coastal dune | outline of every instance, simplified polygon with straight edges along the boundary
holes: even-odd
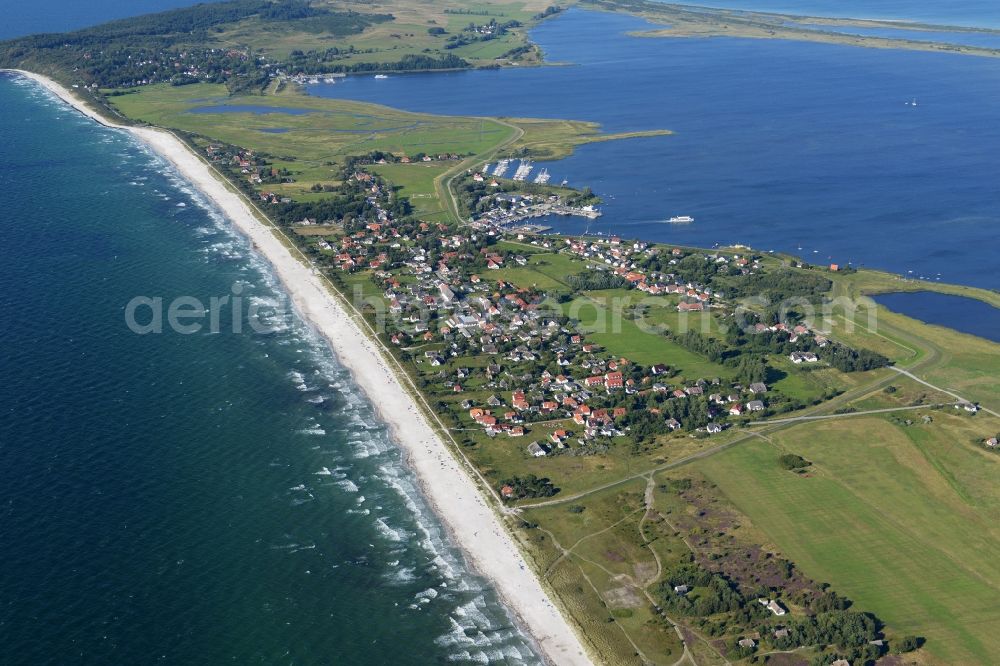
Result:
[[[465,555],[470,566],[490,580],[507,605],[550,663],[571,666],[592,663],[578,636],[535,577],[497,513],[498,505],[474,479],[472,471],[455,457],[404,388],[389,359],[331,291],[321,276],[281,240],[277,232],[256,217],[247,199],[228,188],[211,167],[170,132],[155,128],[122,126],[109,122],[59,83],[35,73],[15,70],[18,74],[31,79],[85,115],[103,125],[127,131],[173,165],[176,170],[209,198],[272,266],[299,313],[326,338],[341,364],[347,368],[389,426],[409,466],[419,479],[424,494]]]

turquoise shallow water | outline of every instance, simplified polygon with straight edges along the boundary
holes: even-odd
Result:
[[[0,158],[7,167],[0,174],[6,205],[0,221],[0,293],[6,348],[0,363],[0,512],[0,591],[0,664],[342,664],[537,663],[533,651],[484,581],[469,574],[415,487],[390,436],[326,346],[291,313],[281,313],[282,295],[267,267],[187,185],[122,133],[98,127],[25,82],[0,77]],[[222,311],[220,333],[134,335],[126,326],[123,308],[135,295],[207,299],[234,293],[262,309],[275,329],[271,334],[234,334],[228,308]]]

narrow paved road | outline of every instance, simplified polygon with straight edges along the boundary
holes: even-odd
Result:
[[[893,366],[891,369],[921,384],[945,394],[949,395],[964,403],[970,403],[974,402],[964,398],[956,393],[932,384],[916,376],[910,372]],[[981,410],[995,416],[1000,417],[1000,413],[984,406],[980,405]]]
[[[862,416],[874,414],[878,414],[951,406],[957,403],[935,403],[929,404],[914,405],[890,408],[886,408],[830,414],[806,416],[793,417],[781,419],[772,419],[762,420],[749,424],[745,427],[753,427],[758,425],[777,424],[786,424],[800,422],[844,418]]]
[[[523,137],[524,131],[521,127],[497,118],[483,119],[483,121],[490,120],[514,130],[513,134],[502,142],[481,153],[467,158],[451,169],[438,176],[435,180],[435,190],[446,211],[457,223],[461,224],[465,222],[462,218],[457,200],[452,189],[453,180],[464,171],[481,162],[485,162],[491,159],[503,150]]]

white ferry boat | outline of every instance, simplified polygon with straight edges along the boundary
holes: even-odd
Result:
[[[691,223],[695,220],[693,217],[686,215],[676,216],[669,218],[668,223],[675,224],[684,224]]]
[[[373,77],[376,79],[388,79],[389,77],[387,75],[383,74],[377,74]]]

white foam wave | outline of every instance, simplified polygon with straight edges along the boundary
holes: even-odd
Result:
[[[386,538],[394,542],[402,542],[406,540],[408,536],[404,530],[390,527],[386,522],[385,519],[380,517],[375,522],[377,530]]]
[[[355,493],[359,492],[359,488],[354,482],[349,479],[342,479],[336,483],[346,492]]]

